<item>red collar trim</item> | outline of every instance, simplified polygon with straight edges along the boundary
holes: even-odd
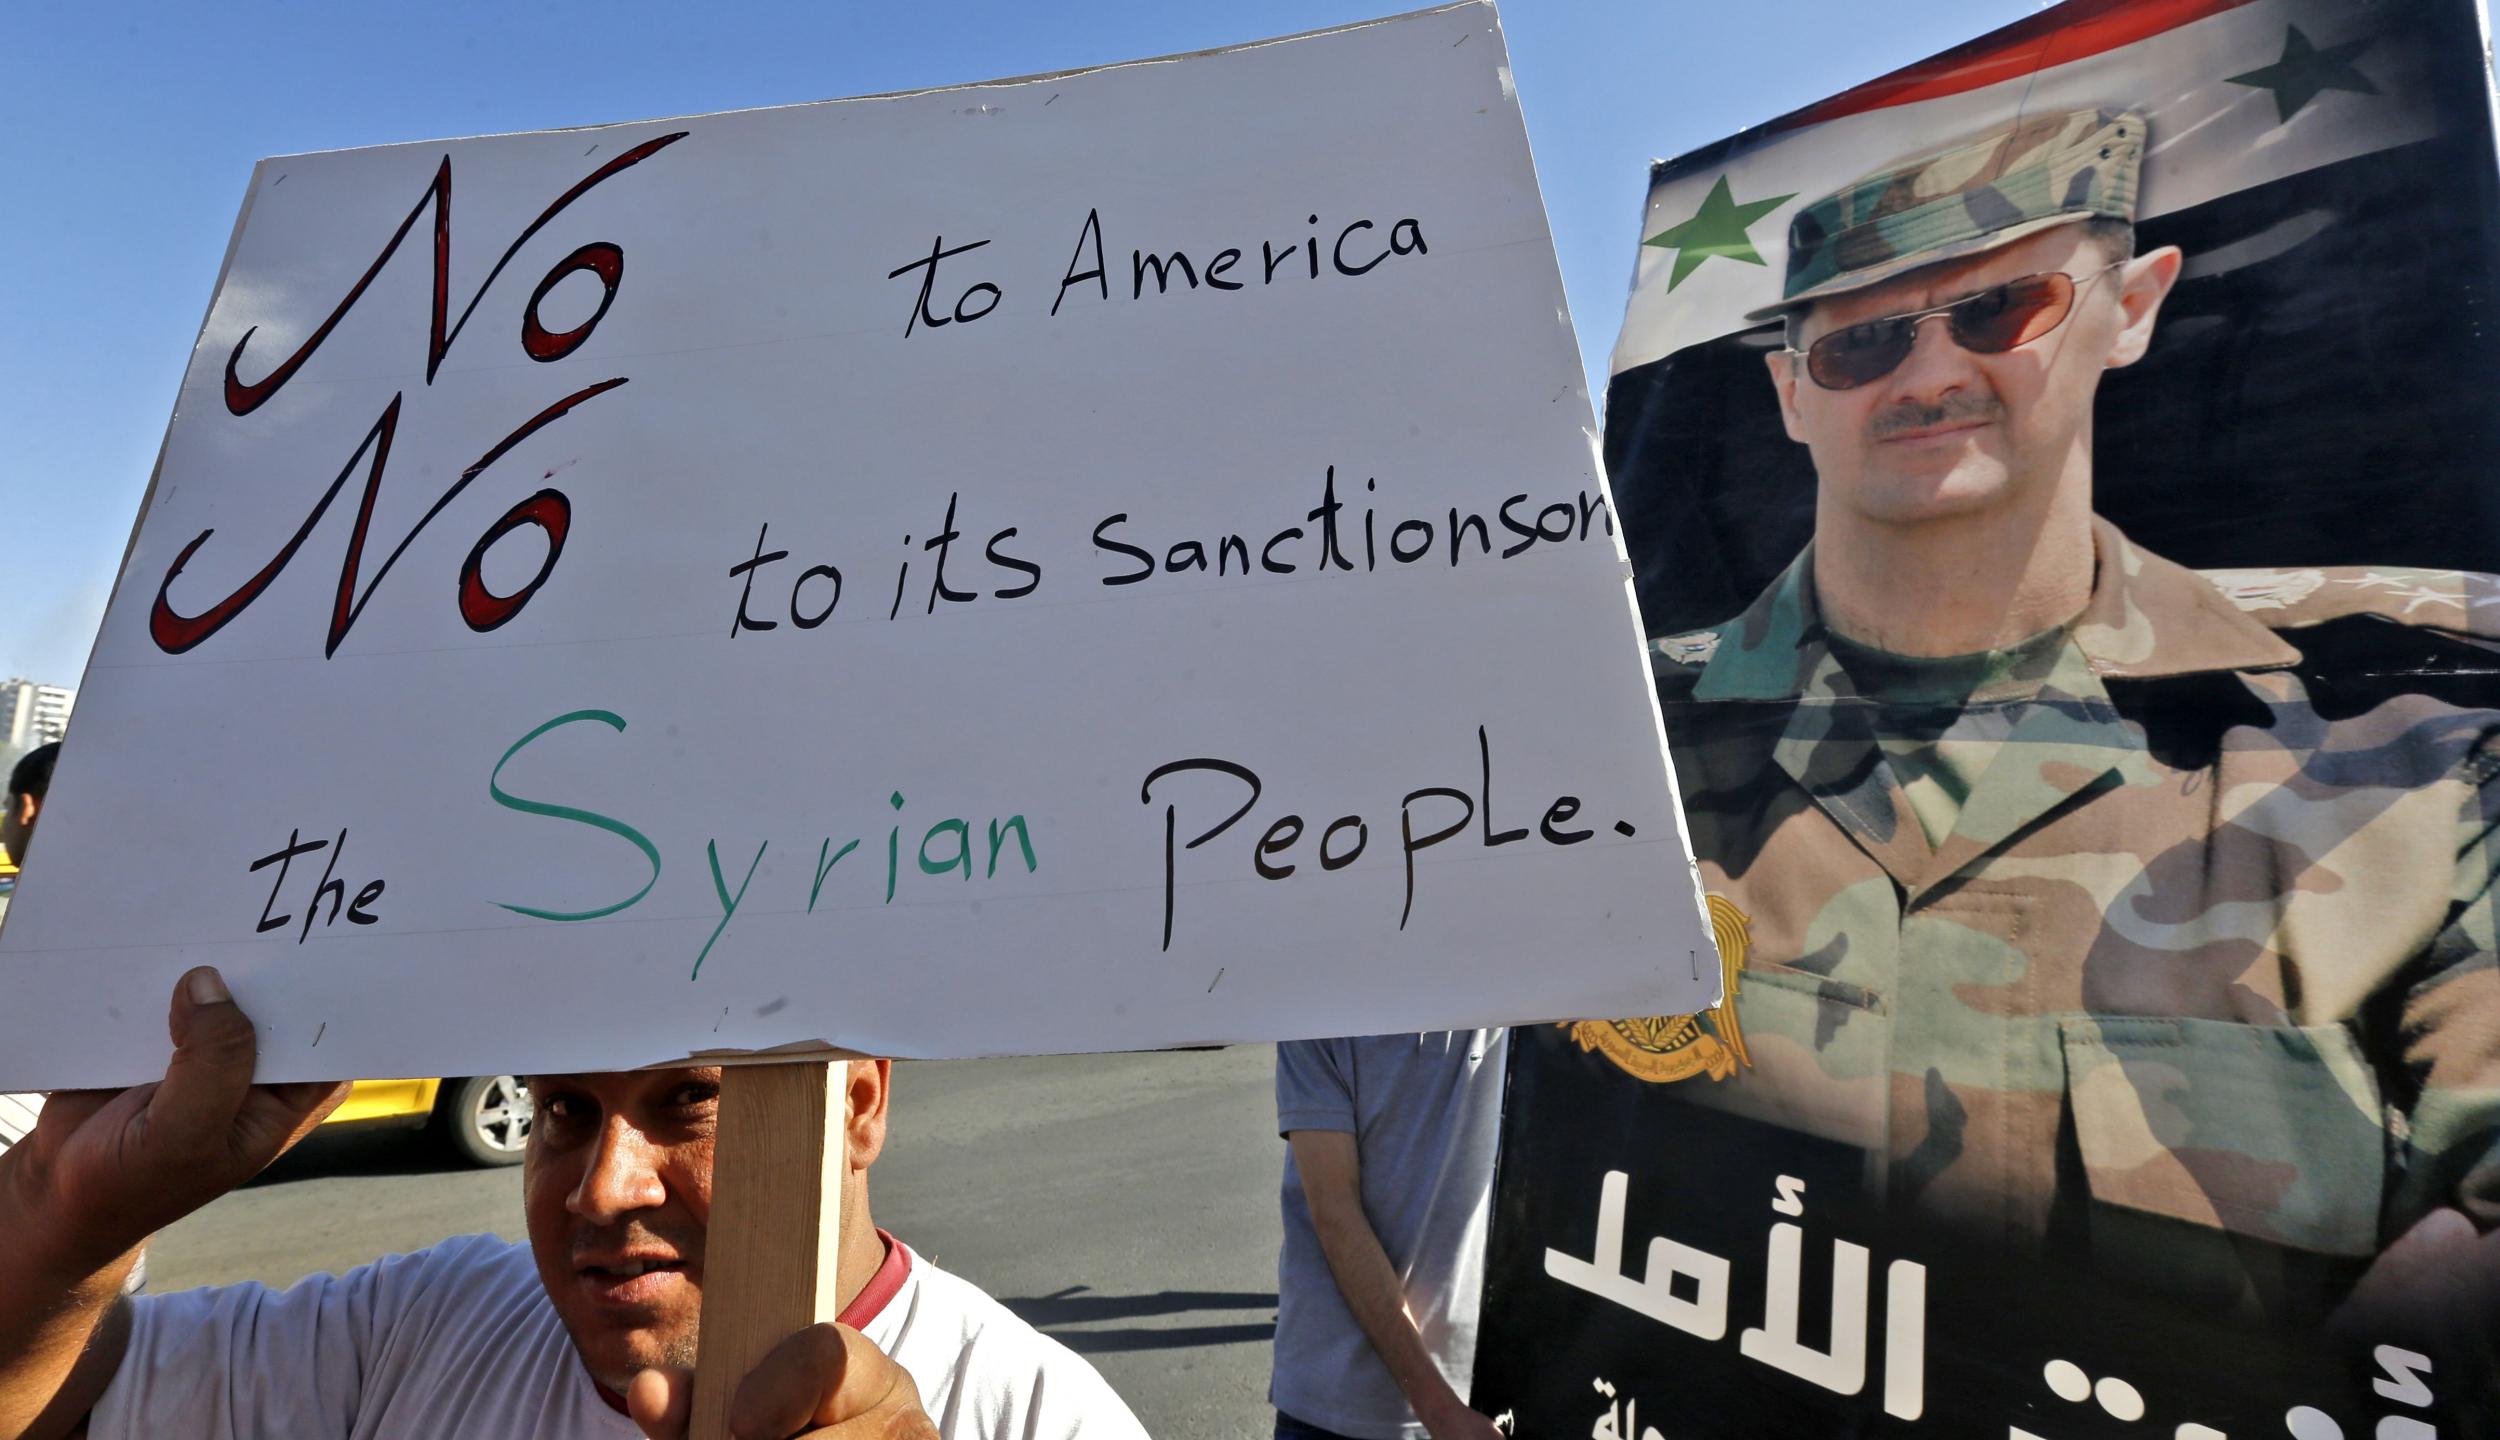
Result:
[[[590,1380],[594,1392],[608,1408],[621,1415],[626,1415],[630,1420],[630,1413],[623,1397],[610,1391],[607,1387],[595,1380]],[[586,1369],[583,1373],[585,1379],[589,1379]]]
[[[911,1272],[911,1251],[880,1226],[875,1232],[885,1247],[884,1259],[864,1287],[837,1316],[837,1322],[860,1330],[874,1320],[901,1289]]]
[[[879,1267],[859,1293],[837,1316],[837,1322],[858,1330],[873,1321],[901,1289],[909,1277],[912,1266],[911,1251],[888,1232],[878,1227],[875,1232],[886,1249]],[[607,1407],[619,1414],[629,1414],[623,1398],[594,1381],[592,1388]]]

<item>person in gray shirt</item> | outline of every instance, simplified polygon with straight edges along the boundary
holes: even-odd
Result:
[[[1279,1304],[1270,1392],[1278,1440],[1497,1440],[1496,1426],[1467,1406],[1504,1081],[1507,1031],[1493,1029],[1291,1042],[1276,1047],[1278,1129],[1289,1145],[1281,1194],[1283,1242],[1279,1260]]]

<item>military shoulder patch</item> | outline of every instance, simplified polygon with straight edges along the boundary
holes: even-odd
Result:
[[[2200,572],[2225,598],[2272,629],[2300,629],[2354,616],[2365,616],[2485,642],[2500,641],[2500,578],[2475,572],[2384,566],[2352,566],[2263,570],[2221,570]]]
[[[1650,647],[1654,653],[1676,664],[1698,668],[1708,663],[1721,643],[1721,633],[1714,629],[1652,639]]]

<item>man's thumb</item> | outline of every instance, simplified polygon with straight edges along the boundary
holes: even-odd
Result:
[[[201,966],[186,973],[176,987],[169,1017],[169,1029],[175,1048],[162,1082],[148,1105],[152,1148],[163,1147],[159,1152],[211,1148],[225,1140],[248,1094],[256,1062],[256,1036],[252,1024],[235,1003],[215,968]]]

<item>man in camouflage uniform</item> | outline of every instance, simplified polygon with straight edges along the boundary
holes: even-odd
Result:
[[[2500,715],[2483,706],[2500,618],[2500,586],[2486,576],[2381,567],[2197,574],[2148,552],[2091,512],[2092,402],[2102,371],[2139,359],[2182,260],[2176,248],[2130,253],[2143,118],[2105,108],[2033,118],[1865,178],[1797,215],[1781,302],[1790,347],[1767,356],[1790,436],[1811,448],[1818,474],[1816,539],[1749,609],[1714,629],[1655,642],[1657,679],[1695,846],[1729,950],[1732,1010],[1697,1018],[1741,1065],[1671,1087],[1677,1098],[1864,1147],[1869,1187],[1895,1219],[2018,1252],[2054,1253],[2233,1307],[2302,1309],[2347,1288],[2399,1236],[2468,1254],[2500,1218],[2500,999],[2493,878],[2500,865]]]

